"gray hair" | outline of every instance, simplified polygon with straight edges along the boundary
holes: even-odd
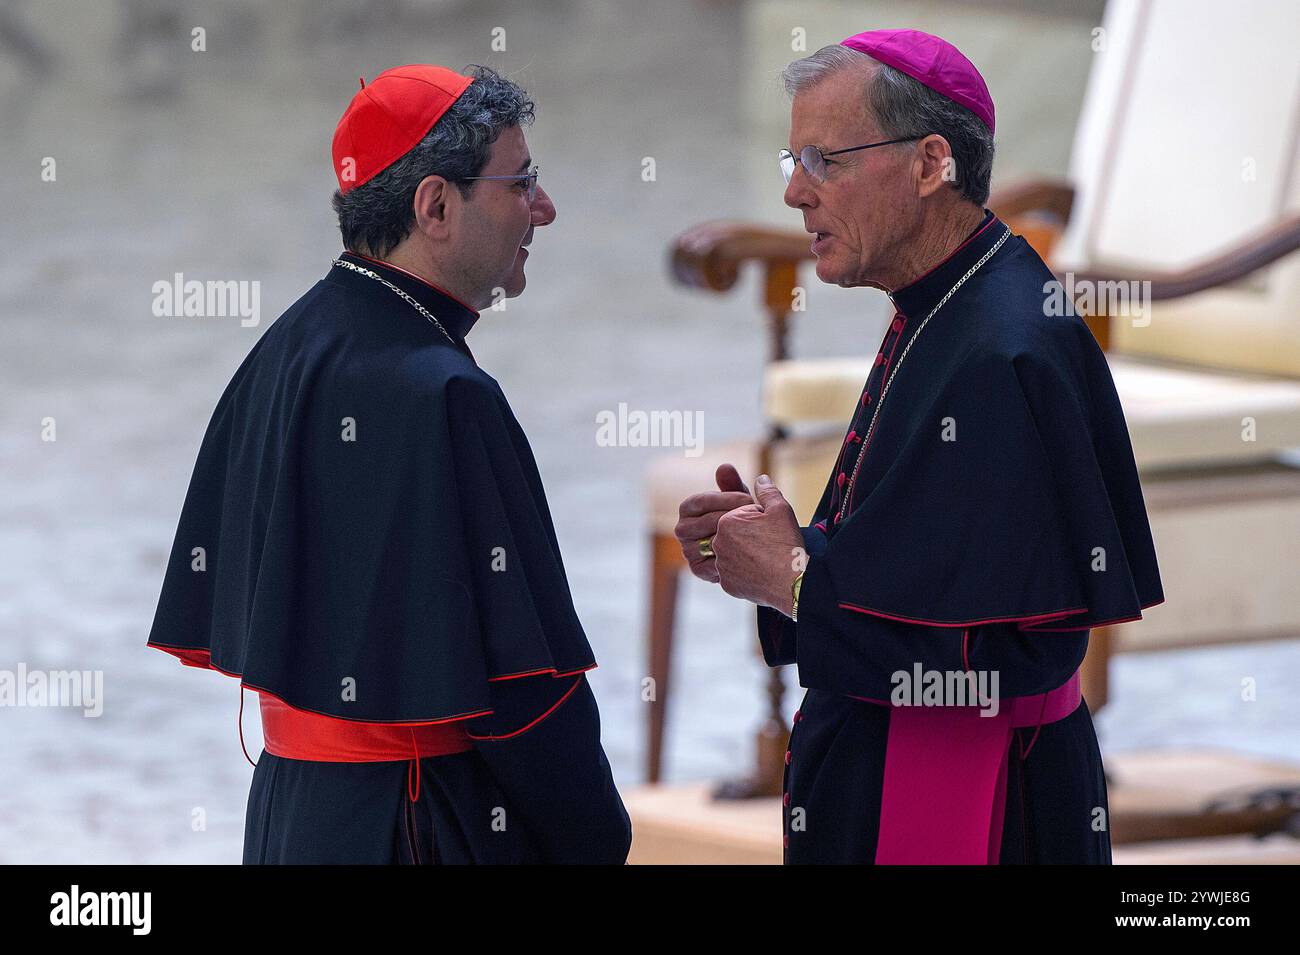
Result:
[[[993,133],[973,112],[926,86],[914,78],[859,51],[840,45],[830,45],[788,65],[782,75],[786,93],[793,96],[819,83],[828,76],[867,61],[877,65],[866,85],[865,102],[884,137],[890,139],[932,134],[941,135],[949,144],[954,162],[955,186],[963,198],[982,207],[988,199],[994,154]]]
[[[490,148],[503,130],[533,122],[535,105],[521,87],[487,67],[471,66],[466,73],[475,79],[418,144],[373,178],[345,194],[336,189],[332,201],[345,247],[383,257],[409,235],[415,224],[414,195],[420,181],[431,175],[439,175],[456,184],[462,195],[468,197],[477,182],[464,182],[465,178],[479,175],[487,162]]]

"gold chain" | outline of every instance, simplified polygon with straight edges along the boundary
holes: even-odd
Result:
[[[375,272],[342,259],[334,259],[333,264],[350,270],[377,281],[387,287],[413,307],[433,325],[441,331],[454,345],[458,343],[442,324],[426,309],[416,300],[407,293]]]
[[[870,438],[874,431],[879,414],[893,380],[912,346],[930,320],[963,284],[990,258],[994,255],[1011,234],[1011,230],[1008,226],[995,244],[955,283],[928,314],[913,334],[885,382],[865,434],[838,512],[838,520],[843,520],[863,461]]]

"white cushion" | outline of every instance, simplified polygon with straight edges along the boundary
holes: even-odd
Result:
[[[872,359],[803,359],[772,362],[765,367],[762,393],[764,413],[768,421],[781,425],[794,425],[819,422],[834,422],[846,428],[872,367]]]
[[[1110,356],[1109,364],[1125,413],[1139,469],[1180,465],[1246,461],[1272,458],[1280,451],[1300,446],[1300,382],[1217,372]],[[775,362],[767,366],[764,382],[764,410],[769,420],[786,426],[830,422],[845,428],[870,370],[869,360],[809,359]],[[1253,419],[1253,440],[1244,439],[1245,419]]]
[[[1219,462],[1242,462],[1273,457],[1280,451],[1300,445],[1300,382],[1217,373],[1194,368],[1155,364],[1110,355],[1109,364],[1123,406],[1139,470],[1176,465],[1204,465]],[[1243,439],[1246,418],[1253,419],[1254,440]]]
[[[759,442],[755,441],[736,441],[708,448],[700,458],[686,458],[679,454],[663,454],[653,459],[646,473],[651,529],[655,534],[671,534],[677,521],[681,501],[693,494],[717,489],[714,474],[718,464],[729,463],[735,465],[750,489],[757,474]],[[843,433],[838,432],[824,435],[795,437],[779,442],[773,450],[772,477],[803,523],[808,523],[825,488],[841,446]]]

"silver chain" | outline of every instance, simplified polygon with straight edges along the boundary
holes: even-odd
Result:
[[[379,282],[391,290],[414,308],[428,321],[437,328],[454,344],[458,344],[456,340],[436,318],[416,300],[403,290],[373,271],[341,259],[333,259],[333,265],[348,269]]]
[[[893,380],[911,348],[930,320],[957,291],[988,259],[992,257],[1011,235],[1011,230],[1008,226],[996,242],[948,291],[922,321],[908,342],[885,382],[872,415],[851,475],[844,492],[838,514],[838,519],[843,520],[872,434],[885,399]]]

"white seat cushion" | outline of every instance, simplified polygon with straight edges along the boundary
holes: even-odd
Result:
[[[862,359],[809,359],[777,361],[766,365],[763,387],[763,407],[767,420],[783,426],[823,422],[834,422],[846,428],[871,369],[874,356]]]
[[[1194,368],[1156,364],[1112,355],[1108,361],[1122,402],[1139,470],[1176,465],[1199,465],[1267,459],[1288,448],[1300,446],[1300,382],[1205,371]],[[1254,420],[1254,440],[1244,440],[1245,418]]]
[[[671,534],[677,522],[681,500],[695,493],[716,490],[714,473],[718,465],[728,462],[736,466],[746,484],[752,488],[757,473],[759,443],[739,441],[706,448],[706,453],[698,458],[686,458],[679,454],[666,454],[656,457],[647,469],[646,480],[652,532],[659,534]],[[843,434],[836,433],[823,436],[790,438],[777,444],[773,454],[772,477],[803,523],[809,521],[824,490],[842,443]]]
[[[1273,458],[1279,452],[1300,445],[1300,382],[1217,372],[1111,356],[1108,360],[1124,410],[1139,469],[1245,461]],[[769,420],[787,426],[830,421],[846,427],[870,369],[870,361],[833,359],[776,361],[767,367],[764,386],[764,407]],[[1254,440],[1245,440],[1246,419],[1254,419]]]

